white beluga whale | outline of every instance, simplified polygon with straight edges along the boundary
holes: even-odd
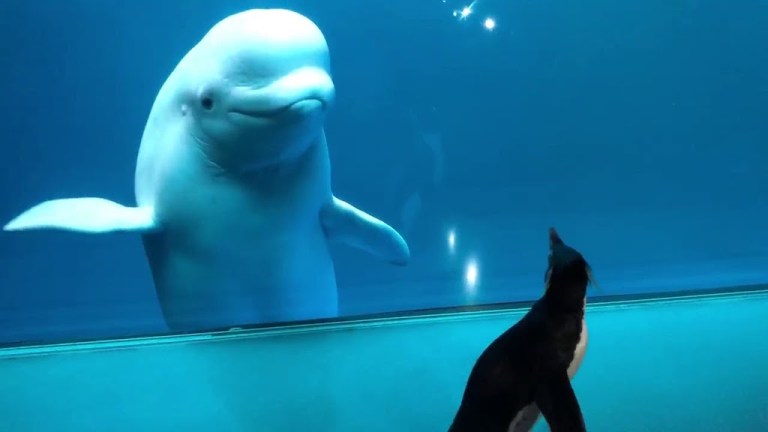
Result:
[[[159,90],[149,115],[139,148],[135,173],[135,208],[96,197],[54,199],[38,204],[13,219],[3,229],[9,231],[52,229],[91,233],[123,231],[141,233],[163,314],[171,330],[206,330],[260,323],[335,317],[339,310],[334,267],[328,244],[332,241],[345,243],[396,265],[405,265],[411,256],[406,242],[393,227],[334,196],[331,187],[331,171],[323,121],[335,96],[328,45],[319,27],[300,13],[281,9],[251,9],[222,19],[185,55]]]

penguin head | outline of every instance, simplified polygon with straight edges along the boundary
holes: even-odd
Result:
[[[564,243],[554,228],[549,228],[549,247],[548,266],[545,276],[545,296],[564,301],[574,301],[582,305],[589,284],[592,280],[591,270],[588,263],[578,251]]]

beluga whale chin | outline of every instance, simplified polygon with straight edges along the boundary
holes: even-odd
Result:
[[[123,231],[141,233],[162,310],[170,329],[180,331],[214,329],[258,323],[336,317],[339,307],[334,267],[328,242],[342,242],[398,266],[407,264],[410,254],[406,241],[392,227],[333,195],[331,188],[331,171],[323,121],[336,93],[330,71],[330,53],[323,33],[312,21],[299,13],[281,9],[251,9],[227,17],[219,22],[183,57],[159,90],[146,123],[137,158],[135,174],[136,207],[129,207],[101,198],[89,197],[58,199],[43,202],[18,215],[3,228],[7,231],[51,229],[91,233]]]

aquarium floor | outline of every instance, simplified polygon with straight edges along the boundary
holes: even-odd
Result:
[[[525,312],[519,309],[376,320],[257,331],[7,349],[0,351],[0,431],[48,432],[53,431],[287,431],[371,432],[376,431],[445,431],[461,395],[468,371],[481,349]],[[590,343],[584,364],[573,382],[590,431],[768,431],[768,374],[763,370],[768,361],[768,292],[754,292],[647,301],[615,302],[589,306],[587,317],[590,329]],[[541,422],[535,430],[548,430]]]

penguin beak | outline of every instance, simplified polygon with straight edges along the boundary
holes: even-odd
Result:
[[[553,249],[555,245],[559,245],[564,243],[563,242],[559,235],[556,231],[554,227],[550,227],[549,230],[549,242],[550,250],[552,250]]]

